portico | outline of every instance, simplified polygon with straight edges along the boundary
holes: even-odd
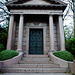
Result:
[[[49,53],[47,52],[52,52],[61,50],[65,50],[65,42],[64,35],[62,19],[63,11],[66,5],[65,4],[62,6],[58,4],[57,5],[59,6],[54,6],[56,5],[50,7],[50,6],[45,5],[41,6],[41,4],[36,6],[37,5],[33,5],[29,7],[29,4],[28,6],[20,4],[11,4],[6,6],[11,7],[10,11],[11,17],[10,15],[10,20],[9,31],[8,36],[7,49],[9,50],[14,49],[12,50],[17,50],[19,52],[26,52],[27,56],[28,55],[30,50],[33,50],[33,54],[36,48],[39,49],[36,51],[39,51],[41,49],[43,49],[43,54],[45,54],[45,55]],[[30,33],[32,32],[33,33],[33,32],[36,34],[32,35]],[[30,36],[33,40],[30,41]],[[36,41],[38,39],[42,39],[38,41]],[[38,38],[36,39],[36,37],[38,37],[40,38]],[[30,48],[34,48],[34,49],[30,49]],[[25,8],[25,9],[23,8],[24,6]],[[51,7],[53,8],[51,10]],[[34,7],[35,9],[32,8]],[[54,8],[52,7],[56,7],[55,8]],[[56,8],[57,7],[58,7],[58,9]],[[41,34],[42,31],[42,36]],[[37,36],[35,37],[32,36]],[[30,42],[33,41],[35,42]],[[21,8],[22,6],[22,10]],[[26,8],[27,6],[27,10]],[[32,31],[31,30],[32,28]],[[34,44],[35,43],[37,44]]]

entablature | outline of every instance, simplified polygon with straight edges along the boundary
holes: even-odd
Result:
[[[63,11],[61,10],[27,10],[23,9],[25,10],[10,10],[10,14],[42,14],[51,15],[49,14],[54,15],[63,15]]]

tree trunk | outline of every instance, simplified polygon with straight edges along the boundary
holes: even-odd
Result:
[[[75,0],[73,0],[73,14],[74,26],[74,39],[75,37]]]
[[[75,36],[75,8],[73,14],[74,26],[74,38]]]
[[[74,18],[74,39],[75,37],[75,16]],[[74,13],[74,15],[75,15],[75,14]]]

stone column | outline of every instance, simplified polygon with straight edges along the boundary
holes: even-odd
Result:
[[[18,52],[22,52],[22,45],[23,33],[23,25],[24,19],[23,15],[20,15],[19,25],[19,29],[18,38],[18,46],[17,50]]]
[[[14,19],[14,15],[11,15],[10,18],[9,30],[8,35],[7,48],[7,50],[11,50],[12,44],[12,36],[13,38],[12,34],[13,36],[13,31]]]
[[[55,51],[54,46],[54,34],[53,21],[53,16],[51,14],[49,17],[49,27],[50,39],[50,48],[51,48],[50,52],[54,52]]]
[[[62,16],[63,15],[59,16],[59,27],[60,39],[60,47],[61,49],[59,50],[64,51],[65,49],[65,41],[64,34],[63,23]]]

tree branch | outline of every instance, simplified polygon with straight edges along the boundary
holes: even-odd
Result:
[[[6,20],[6,18],[2,20],[1,19],[0,23]]]

